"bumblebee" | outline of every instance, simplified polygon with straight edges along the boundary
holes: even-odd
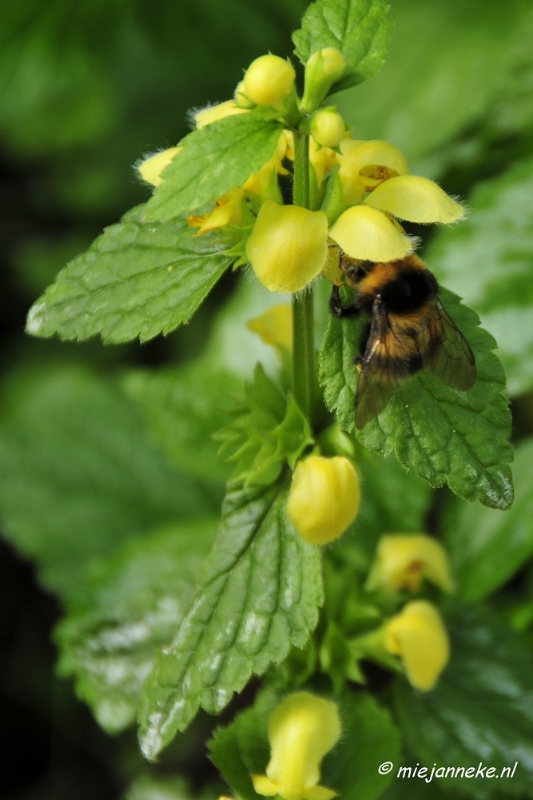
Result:
[[[346,276],[346,281],[355,291],[355,302],[343,307],[338,285],[333,287],[330,304],[331,312],[338,317],[366,314],[369,318],[362,331],[356,362],[359,374],[355,398],[355,424],[359,430],[381,412],[393,394],[399,390],[408,377],[424,369],[430,370],[449,387],[463,391],[472,387],[476,379],[475,358],[470,346],[444,308],[438,296],[439,287],[436,278],[414,254],[393,262],[379,263],[355,260],[341,254],[340,267]]]

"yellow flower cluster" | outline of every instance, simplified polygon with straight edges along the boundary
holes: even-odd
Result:
[[[290,62],[271,54],[259,57],[248,68],[232,99],[195,113],[195,122],[198,129],[231,115],[246,113],[257,106],[271,107],[284,120],[295,110],[300,119],[307,119],[310,136],[310,163],[318,191],[326,179],[339,181],[342,200],[336,208],[310,211],[301,207],[283,205],[277,178],[278,174],[288,174],[283,162],[294,158],[293,132],[287,129],[281,135],[275,152],[257,173],[219,199],[210,212],[189,217],[189,223],[200,235],[212,230],[242,223],[247,200],[252,202],[252,211],[258,215],[246,248],[246,255],[259,281],[271,291],[295,294],[322,273],[330,277],[327,264],[328,246],[336,243],[349,257],[377,262],[401,259],[413,250],[414,240],[406,234],[399,221],[449,224],[464,217],[464,208],[433,182],[423,177],[409,175],[405,156],[393,145],[383,141],[357,141],[348,133],[343,119],[335,108],[317,108],[330,87],[343,73],[347,63],[336,48],[326,48],[313,54],[307,65],[303,99],[299,102],[295,89],[295,72]],[[164,181],[163,171],[182,148],[178,146],[156,154],[139,165],[137,170],[145,181],[157,187]]]
[[[415,600],[407,603],[398,614],[388,620],[383,629],[383,646],[389,653],[399,656],[411,684],[422,691],[432,690],[449,659],[450,650],[447,632],[437,609],[430,603],[424,600]],[[445,591],[450,592],[453,588],[447,556],[439,542],[427,535],[385,535],[379,542],[376,561],[369,578],[369,588],[379,588],[388,592],[403,590],[419,592],[424,576]]]

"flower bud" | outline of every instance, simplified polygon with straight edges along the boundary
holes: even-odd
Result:
[[[244,93],[249,101],[258,105],[267,106],[276,106],[282,103],[293,88],[296,75],[295,71],[290,62],[273,54],[268,54],[255,59],[246,71],[243,82]]]
[[[326,262],[327,254],[327,217],[323,211],[313,212],[296,205],[280,205],[268,199],[261,207],[252,232],[246,245],[246,254],[259,281],[269,290],[284,293],[293,293],[301,290],[318,275]]]
[[[432,690],[450,657],[448,636],[440,615],[435,607],[427,601],[419,600],[407,603],[399,614],[393,617],[386,623],[384,643],[386,649],[392,654],[400,656],[410,682],[414,687],[422,691]]]
[[[414,592],[419,591],[423,578],[426,577],[445,591],[450,592],[453,588],[446,552],[437,540],[424,535],[390,535],[381,537],[377,551],[377,561],[372,571],[369,581],[369,587],[382,587],[385,591],[394,592],[404,589]]]
[[[356,518],[360,504],[360,489],[358,477],[352,462],[348,458],[341,456],[327,458],[320,456],[311,456],[298,463],[294,472],[287,505],[287,512],[289,519],[306,542],[313,544],[325,544],[339,538]]]
[[[142,179],[147,183],[156,187],[162,184],[164,179],[160,175],[166,167],[170,164],[173,159],[183,148],[182,146],[177,146],[159,152],[152,156],[147,158],[137,165],[137,169]]]
[[[347,67],[347,62],[344,56],[337,48],[327,47],[313,53],[305,66],[305,84],[301,107],[302,111],[310,113],[316,109],[327,95],[330,89],[343,75]]]
[[[229,100],[212,106],[208,106],[194,114],[195,125],[198,130],[203,128],[212,123],[233,115],[246,113],[247,109],[239,107],[234,100]]]
[[[255,791],[263,796],[273,796],[277,795],[285,800],[330,800],[337,795],[335,791],[319,785],[320,775],[320,765],[323,758],[336,744],[341,735],[341,726],[337,705],[333,702],[315,696],[307,692],[298,692],[290,695],[272,712],[269,720],[268,733],[271,750],[271,756],[265,775],[251,775]]]
[[[316,142],[320,145],[332,148],[337,147],[345,136],[346,130],[345,123],[343,118],[334,107],[325,109],[320,109],[313,114],[311,121],[311,133]]]

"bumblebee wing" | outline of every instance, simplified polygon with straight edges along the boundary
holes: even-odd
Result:
[[[395,392],[399,389],[410,373],[411,354],[409,348],[416,345],[409,337],[401,336],[390,321],[380,298],[376,298],[373,305],[371,326],[364,354],[359,365],[360,369],[355,398],[355,424],[358,429],[362,429],[367,423],[381,412]]]
[[[424,343],[420,342],[420,350],[423,355],[424,366],[428,368],[447,385],[452,388],[465,391],[472,387],[476,379],[476,368],[474,355],[468,343],[444,308],[441,302],[437,299],[428,310],[426,335],[428,340]]]

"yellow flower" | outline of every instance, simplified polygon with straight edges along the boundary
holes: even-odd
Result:
[[[194,118],[197,129],[201,129],[212,123],[220,120],[226,117],[247,112],[247,109],[239,107],[235,100],[229,100],[212,106],[208,106],[194,114]]]
[[[268,196],[269,192],[275,195],[280,199],[279,190],[276,177],[277,173],[286,175],[289,172],[282,166],[282,161],[286,157],[289,146],[286,133],[282,131],[277,144],[276,149],[271,157],[258,172],[250,176],[241,188],[249,195],[257,197],[261,199],[268,199],[275,200],[276,198],[272,196]]]
[[[331,108],[321,109],[314,113],[311,120],[311,133],[315,141],[320,145],[332,148],[337,147],[344,138],[346,131],[345,123],[343,117],[337,112],[335,108]]]
[[[381,537],[377,551],[377,560],[369,582],[371,586],[379,586],[387,591],[395,592],[401,589],[406,589],[413,592],[419,591],[423,577],[427,578],[447,592],[453,591],[453,587],[446,552],[437,540],[424,535],[390,535]]]
[[[341,154],[337,157],[340,165],[339,173],[345,201],[350,205],[360,202],[365,192],[370,191],[383,181],[392,176],[408,174],[408,166],[403,153],[393,145],[385,141],[378,140],[362,141],[355,141],[347,137],[340,142]]]
[[[290,62],[273,54],[268,54],[255,59],[246,71],[243,82],[243,93],[251,102],[264,106],[277,106],[283,102],[293,88],[296,75],[295,71]]]
[[[285,800],[330,800],[337,795],[335,791],[319,785],[320,775],[320,765],[323,758],[336,744],[341,734],[341,724],[336,704],[306,692],[300,692],[289,695],[270,715],[268,731],[271,753],[271,757],[265,775],[251,775],[255,791],[259,794],[269,797],[277,795]]]
[[[181,145],[158,152],[154,155],[147,158],[136,166],[141,177],[145,182],[157,187],[163,183],[163,178],[161,178],[161,174],[166,167],[170,164],[173,159],[183,148]]]
[[[446,630],[437,609],[426,601],[418,600],[407,603],[399,614],[391,618],[385,625],[384,644],[389,653],[400,656],[409,681],[416,688],[422,691],[432,690],[450,657],[449,641]]]
[[[365,201],[366,205],[391,214],[400,219],[418,223],[442,223],[449,224],[464,218],[465,214],[463,207],[449,196],[434,182],[424,177],[405,175],[388,179],[375,188]]]
[[[261,207],[252,232],[246,246],[246,254],[259,281],[269,290],[284,293],[298,292],[318,275],[326,262],[327,252],[327,217],[323,211],[313,212],[296,205],[280,205],[268,199]]]
[[[293,331],[292,310],[290,305],[283,303],[274,305],[258,317],[247,322],[247,326],[249,330],[259,335],[263,342],[274,347],[281,357],[283,350],[291,353],[293,344]]]
[[[329,231],[330,238],[339,245],[346,254],[357,259],[378,262],[385,262],[400,259],[412,251],[414,242],[397,228],[391,220],[382,212],[364,205],[351,207],[341,214]]]
[[[188,217],[187,221],[190,226],[200,228],[197,235],[202,235],[214,229],[233,224],[238,225],[242,220],[242,204],[244,193],[241,188],[234,188],[228,193],[217,200],[216,204],[213,210],[203,215],[193,215]]]
[[[305,541],[312,544],[326,544],[340,537],[355,519],[360,505],[360,489],[358,477],[352,462],[344,456],[337,456],[330,458],[314,455],[298,463],[294,472],[287,505],[287,515],[298,532]]]

